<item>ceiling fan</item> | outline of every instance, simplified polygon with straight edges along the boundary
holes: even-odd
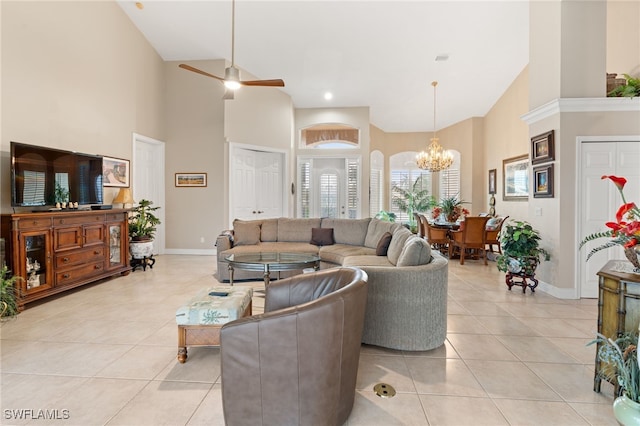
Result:
[[[233,92],[242,86],[254,86],[277,87],[284,87],[285,85],[283,79],[259,80],[254,80],[244,81],[240,80],[240,74],[239,70],[235,65],[235,0],[232,0],[232,41],[231,66],[226,68],[224,78],[216,76],[186,64],[179,64],[179,67],[199,74],[219,80],[224,83],[226,89],[224,99],[233,99]]]

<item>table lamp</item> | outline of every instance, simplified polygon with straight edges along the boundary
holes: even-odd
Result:
[[[122,203],[123,205],[122,209],[123,208],[125,208],[125,204],[134,204],[134,200],[131,193],[131,189],[129,188],[121,188],[116,196],[112,201],[112,204],[117,203]]]

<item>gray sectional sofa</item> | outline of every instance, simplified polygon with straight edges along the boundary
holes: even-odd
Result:
[[[234,229],[225,231],[217,238],[217,267],[216,278],[221,282],[227,282],[229,278],[228,264],[223,260],[228,254],[252,252],[302,252],[318,254],[321,259],[321,269],[340,266],[354,266],[363,269],[369,276],[369,287],[362,342],[393,349],[415,351],[433,349],[443,344],[446,336],[448,260],[435,251],[431,251],[429,244],[398,224],[372,219],[347,219],[313,218],[307,219],[276,218],[254,221],[234,221]],[[234,280],[249,279],[262,280],[262,273],[235,269]],[[389,238],[390,233],[391,238],[385,253],[383,237]]]

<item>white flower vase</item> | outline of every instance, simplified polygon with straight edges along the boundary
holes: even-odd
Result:
[[[622,395],[614,400],[613,407],[614,416],[619,423],[624,426],[640,426],[640,404],[631,400],[626,395]]]

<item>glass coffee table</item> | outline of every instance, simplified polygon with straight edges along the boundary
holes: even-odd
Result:
[[[233,285],[234,273],[234,269],[238,269],[250,271],[262,271],[266,288],[270,282],[270,276],[271,272],[276,272],[307,269],[305,268],[312,268],[317,271],[320,266],[320,259],[318,255],[303,253],[289,253],[267,252],[259,253],[243,253],[232,254],[225,257],[225,261],[227,262],[230,275],[230,285]]]

